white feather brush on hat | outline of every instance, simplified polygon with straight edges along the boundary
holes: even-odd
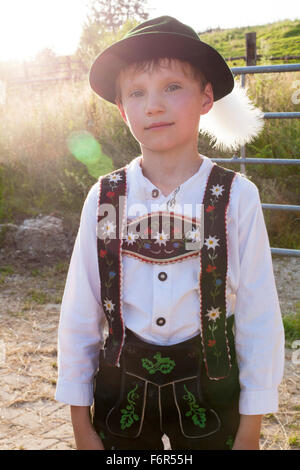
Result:
[[[211,137],[210,143],[213,144],[213,148],[228,151],[234,151],[243,145],[252,141],[262,131],[264,124],[263,112],[253,104],[247,95],[247,90],[242,88],[236,81],[232,92],[214,103],[210,111],[206,114],[201,116],[199,129],[202,133]]]

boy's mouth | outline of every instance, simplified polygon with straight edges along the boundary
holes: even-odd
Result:
[[[173,122],[171,123],[161,122],[157,122],[159,123],[154,123],[150,125],[151,126],[144,128],[147,130],[157,128],[168,127],[174,124]]]

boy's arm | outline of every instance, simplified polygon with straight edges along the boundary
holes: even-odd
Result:
[[[90,408],[85,406],[71,406],[71,416],[75,439],[77,450],[104,450],[104,447],[100,438],[91,423],[90,412]]]
[[[284,332],[280,308],[274,276],[269,240],[266,228],[258,188],[246,178],[241,179],[241,191],[238,212],[238,237],[239,281],[236,294],[235,317],[235,343],[240,374],[239,377],[241,389],[239,407],[241,418],[240,427],[236,437],[236,444],[246,441],[247,435],[250,442],[258,438],[258,430],[260,430],[261,415],[278,411],[278,387],[283,377],[284,361]]]
[[[74,246],[67,276],[61,308],[58,335],[58,378],[55,397],[56,400],[73,406],[88,407],[93,404],[93,379],[98,366],[100,349],[103,343],[103,329],[104,313],[101,305],[100,284],[97,253],[96,221],[97,203],[97,186],[93,185],[84,203],[81,215],[80,224]]]
[[[259,450],[259,444],[260,434],[262,419],[263,415],[240,415],[240,422],[237,434],[235,438],[234,444],[232,450]]]

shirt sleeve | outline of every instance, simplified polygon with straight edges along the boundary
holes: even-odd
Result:
[[[239,413],[247,415],[264,414],[278,411],[278,387],[283,377],[284,363],[284,331],[276,286],[274,276],[270,246],[259,195],[256,185],[248,180],[244,180],[243,190],[240,197],[238,216],[239,264],[240,268],[235,310],[235,341],[240,374],[239,376],[241,389],[239,405]]]
[[[83,406],[90,406],[93,402],[93,379],[98,366],[99,354],[103,341],[102,329],[104,317],[104,313],[100,301],[100,281],[98,265],[96,229],[97,197],[96,188],[92,187],[84,203],[81,215],[80,223],[71,258],[62,300],[58,333],[58,378],[55,396],[56,400],[70,405]]]

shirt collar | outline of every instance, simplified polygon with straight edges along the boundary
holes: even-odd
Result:
[[[158,188],[148,179],[144,175],[140,163],[142,159],[142,156],[138,156],[131,161],[127,166],[128,191],[131,200],[142,202],[151,200],[154,202],[161,200],[166,201],[172,197],[172,193],[165,197]],[[180,185],[180,190],[178,194],[178,197],[182,196],[186,188],[195,183],[196,186],[209,174],[212,167],[215,163],[209,158],[204,155],[200,154],[203,160],[201,165],[197,172]],[[159,191],[159,196],[155,198],[153,195],[153,190]]]

